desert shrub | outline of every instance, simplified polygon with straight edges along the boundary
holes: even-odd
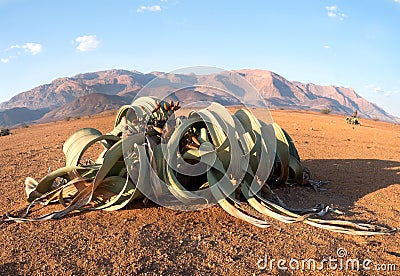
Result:
[[[329,108],[323,108],[325,109],[321,109],[320,112],[322,114],[329,114],[333,111]]]
[[[65,121],[70,121],[71,119],[71,117],[67,117],[66,116]]]

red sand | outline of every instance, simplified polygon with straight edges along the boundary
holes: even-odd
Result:
[[[218,206],[195,212],[180,212],[151,204],[144,206],[141,201],[130,205],[123,210],[114,212],[93,212],[71,216],[55,221],[32,223],[0,223],[1,234],[0,275],[54,274],[59,275],[184,275],[249,275],[256,274],[303,275],[400,275],[400,235],[361,237],[333,233],[300,223],[288,225],[271,219],[272,227],[265,229],[260,229],[232,217]],[[330,181],[326,191],[316,193],[311,189],[303,187],[283,188],[276,191],[289,206],[311,207],[317,203],[332,204],[347,214],[341,218],[357,221],[371,221],[391,227],[400,227],[400,125],[360,119],[363,125],[355,127],[346,124],[343,116],[327,115],[308,112],[278,110],[272,112],[274,120],[290,133],[306,166],[312,170],[314,179]],[[25,207],[24,179],[29,176],[39,179],[45,175],[49,168],[53,170],[63,166],[62,142],[74,131],[83,127],[94,127],[106,133],[112,128],[114,116],[109,113],[104,115],[29,127],[14,130],[14,135],[0,137],[1,168],[0,175],[0,213]],[[347,255],[339,260],[357,259],[361,262],[370,258],[369,270],[332,269],[326,264],[323,269],[287,270],[278,269],[276,261],[272,265],[272,270],[259,270],[256,262],[267,255],[267,261],[283,259],[295,266],[295,260],[313,259],[320,263],[323,259],[336,258],[338,248],[346,249]],[[378,271],[377,267],[394,270],[390,272]]]

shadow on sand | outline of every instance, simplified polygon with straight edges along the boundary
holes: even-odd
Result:
[[[310,207],[310,205],[319,203],[332,204],[349,215],[360,213],[354,208],[357,201],[367,195],[396,184],[400,184],[400,162],[386,160],[366,159],[324,159],[320,160],[306,160],[302,163],[312,171],[312,178],[316,180],[330,181],[325,187],[325,191],[316,192],[309,188],[309,189],[297,186],[290,188],[285,188],[277,189],[277,193],[280,195],[287,205],[295,207]],[[369,212],[373,211],[363,210]]]
[[[320,203],[327,205],[332,204],[348,215],[356,215],[364,212],[368,212],[374,215],[372,211],[364,208],[356,207],[356,202],[360,199],[367,195],[396,184],[400,184],[400,162],[386,160],[366,159],[323,159],[319,160],[304,160],[303,164],[311,170],[313,179],[317,180],[330,181],[325,187],[326,191],[315,192],[312,188],[299,186],[277,188],[276,192],[288,206],[300,208],[308,208]],[[147,208],[161,208],[158,205],[150,201],[145,205],[141,200],[130,204],[124,208],[129,210]]]

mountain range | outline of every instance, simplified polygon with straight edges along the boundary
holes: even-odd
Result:
[[[9,127],[17,124],[35,122],[46,122],[64,119],[68,117],[74,117],[92,115],[106,110],[117,109],[122,105],[129,104],[141,89],[147,84],[158,77],[157,89],[163,93],[176,90],[175,83],[180,83],[180,87],[194,87],[204,82],[221,89],[212,91],[195,88],[174,95],[174,100],[185,102],[192,102],[198,100],[217,101],[226,105],[234,105],[239,103],[235,99],[221,91],[230,91],[238,85],[223,73],[218,73],[205,76],[190,74],[189,75],[155,72],[145,74],[137,71],[119,70],[112,69],[103,71],[80,74],[70,77],[58,78],[48,84],[41,85],[13,97],[8,101],[0,104],[0,126]],[[400,119],[391,115],[375,104],[368,101],[360,96],[351,88],[340,87],[332,85],[326,86],[309,83],[305,84],[297,81],[289,81],[283,77],[271,71],[246,69],[244,70],[236,70],[237,75],[242,77],[257,89],[269,108],[276,108],[322,110],[328,109],[335,113],[349,115],[356,109],[360,117],[400,123]],[[252,100],[245,89],[240,89],[243,97]]]

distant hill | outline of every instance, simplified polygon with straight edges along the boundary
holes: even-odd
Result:
[[[25,107],[16,107],[18,108],[14,108],[8,109],[4,111],[0,111],[0,126],[5,127],[9,127],[20,124],[32,121],[39,119],[48,112],[49,112],[49,109],[47,108],[32,110]]]
[[[223,90],[194,90],[174,95],[174,99],[186,102],[201,100],[213,101],[217,100],[225,104],[237,104],[237,100],[220,92],[224,90],[230,91],[235,85],[230,79],[223,75],[219,74],[204,76],[172,74],[167,74],[156,72],[145,74],[136,71],[120,70],[113,69],[104,71],[80,74],[70,77],[59,78],[50,83],[39,86],[15,96],[8,101],[0,104],[0,126],[5,126],[38,120],[44,122],[62,119],[68,117],[73,117],[98,113],[108,109],[116,109],[121,105],[130,102],[141,88],[158,76],[163,76],[158,88],[161,92],[172,91],[175,83],[179,82],[188,87],[206,82],[212,86],[219,87]],[[332,85],[328,86],[323,86],[310,83],[306,84],[295,81],[289,81],[283,77],[271,71],[247,69],[234,71],[250,82],[260,93],[270,108],[306,109],[319,110],[328,108],[338,114],[351,114],[357,109],[361,117],[370,118],[399,123],[399,119],[391,115],[375,104],[369,102],[360,96],[351,88],[340,87]],[[246,95],[247,91],[243,90],[243,97],[249,101],[253,100],[251,95]],[[31,116],[27,116],[28,112]]]
[[[51,111],[44,115],[38,122],[47,122],[59,120],[70,117],[73,118],[75,117],[86,116],[100,113],[107,110],[112,110],[119,109],[123,105],[131,103],[131,100],[127,99],[127,98],[115,95],[109,95],[98,93],[95,93],[80,97],[73,101]]]

